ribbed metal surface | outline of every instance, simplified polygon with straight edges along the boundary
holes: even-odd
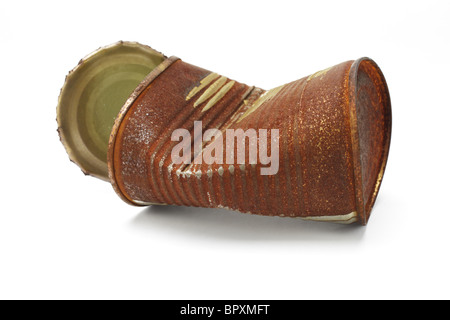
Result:
[[[355,186],[355,166],[360,166],[359,159],[354,159],[354,144],[350,119],[351,107],[349,89],[349,74],[353,60],[268,91],[246,85],[184,62],[180,60],[172,60],[164,69],[159,71],[137,97],[117,124],[111,154],[110,164],[113,168],[112,176],[118,192],[130,202],[138,205],[152,203],[207,207],[221,207],[255,214],[287,216],[348,223],[357,221],[357,202],[365,200],[358,198]],[[173,164],[170,154],[179,141],[171,141],[172,132],[177,129],[187,129],[193,138],[193,146],[200,136],[195,136],[194,121],[202,121],[202,133],[211,128],[219,129],[225,137],[227,129],[268,129],[269,150],[272,129],[279,129],[279,171],[273,175],[261,175],[262,162],[251,164],[249,160],[249,144],[247,139],[245,164],[237,163],[237,151],[234,164]],[[386,131],[386,127],[373,125],[375,131]],[[225,158],[226,144],[224,139],[223,153]]]

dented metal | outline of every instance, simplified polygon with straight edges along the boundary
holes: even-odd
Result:
[[[106,68],[102,61],[125,47],[130,52],[126,64],[120,58],[108,60],[126,73],[133,70],[140,75],[145,68],[132,69],[133,58],[148,66],[148,74],[142,78],[129,95],[117,97],[123,105],[111,123],[112,130],[107,144],[96,144],[107,156],[102,159],[89,156],[89,139],[95,139],[95,125],[85,128],[82,124],[86,119],[84,109],[96,109],[98,119],[112,111],[93,100],[76,98],[96,91],[95,82],[75,90],[77,83],[88,83],[87,76],[76,69],[69,75],[60,97],[58,109],[59,132],[70,157],[87,173],[104,179],[108,178],[121,198],[129,204],[138,205],[162,204],[222,208],[260,215],[298,217],[310,220],[366,224],[377,195],[387,162],[391,131],[391,106],[386,82],[378,66],[368,58],[345,62],[268,91],[244,84],[185,62],[175,57],[168,58],[148,47],[133,43],[121,42],[94,53],[89,59],[100,61],[90,76],[97,77]],[[259,159],[253,164],[246,155],[244,163],[204,163],[200,158],[213,141],[204,141],[195,128],[194,123],[201,123],[201,132],[215,128],[225,136],[227,130],[268,130],[267,139],[275,136],[270,130],[277,130],[279,169],[274,175],[262,175],[260,171],[268,165]],[[181,127],[191,134],[193,147],[201,145],[200,155],[192,153],[192,162],[188,164],[175,164],[170,154],[178,142],[171,139],[172,133]],[[67,139],[84,130],[88,132],[82,139]],[[120,86],[120,73],[113,73],[107,77],[116,78]],[[248,150],[250,146],[244,135],[242,142]],[[223,153],[231,142],[224,139]]]

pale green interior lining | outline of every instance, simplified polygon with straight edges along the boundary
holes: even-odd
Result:
[[[60,97],[58,108],[58,123],[63,142],[71,159],[80,166],[84,172],[108,181],[107,155],[109,138],[115,119],[126,100],[143,79],[158,65],[164,60],[164,56],[148,47],[135,43],[120,42],[114,45],[101,49],[90,55],[68,75]]]

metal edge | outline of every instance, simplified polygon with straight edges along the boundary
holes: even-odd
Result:
[[[366,226],[372,209],[379,191],[379,189],[385,170],[390,147],[392,120],[390,95],[385,78],[381,70],[374,60],[367,57],[362,57],[362,58],[355,60],[350,68],[348,81],[349,83],[349,106],[350,120],[351,136],[353,157],[352,159],[354,174],[356,209],[358,216],[359,223]],[[386,103],[384,110],[387,123],[386,141],[384,146],[383,155],[381,159],[381,165],[377,181],[378,185],[375,189],[370,199],[369,211],[365,209],[365,203],[363,194],[362,173],[362,169],[360,155],[360,147],[359,134],[357,122],[356,106],[357,92],[357,76],[360,64],[365,61],[369,62],[374,67],[382,82],[383,89],[382,93]]]
[[[61,129],[62,125],[61,120],[61,113],[63,108],[61,104],[62,100],[62,96],[64,89],[77,70],[83,66],[86,62],[100,52],[121,45],[133,46],[142,47],[149,49],[157,54],[160,54],[163,58],[168,59],[165,55],[147,45],[144,45],[138,42],[132,41],[123,41],[121,40],[114,43],[104,46],[100,47],[83,57],[74,68],[69,71],[65,78],[64,83],[60,90],[56,111],[57,133],[58,131],[59,138],[67,153],[71,162],[75,163],[86,176],[91,176],[107,182],[110,181],[102,176],[88,171],[84,169],[77,156],[68,143],[64,133]]]
[[[146,78],[142,81],[129,97],[121,109],[115,121],[109,140],[107,157],[108,171],[110,182],[116,192],[122,200],[131,205],[138,206],[145,206],[145,204],[138,203],[131,199],[126,194],[120,187],[117,181],[114,166],[114,152],[117,135],[123,120],[135,101],[150,84],[171,65],[180,58],[173,56],[168,58],[167,58],[148,74]]]

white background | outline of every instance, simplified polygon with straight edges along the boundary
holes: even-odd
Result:
[[[450,298],[450,212],[449,203],[450,181],[449,165],[450,93],[450,2],[446,1],[307,1],[157,1],[89,1],[0,1],[0,171],[0,298],[89,299],[411,299]],[[127,205],[118,198],[109,184],[83,175],[76,165],[69,161],[56,132],[56,103],[66,74],[87,54],[98,48],[120,40],[138,41],[164,53],[248,84],[268,89],[347,60],[368,56],[379,64],[388,82],[393,107],[393,136],[386,174],[368,227],[338,225],[290,219],[253,216],[222,210],[169,207],[136,208]]]

